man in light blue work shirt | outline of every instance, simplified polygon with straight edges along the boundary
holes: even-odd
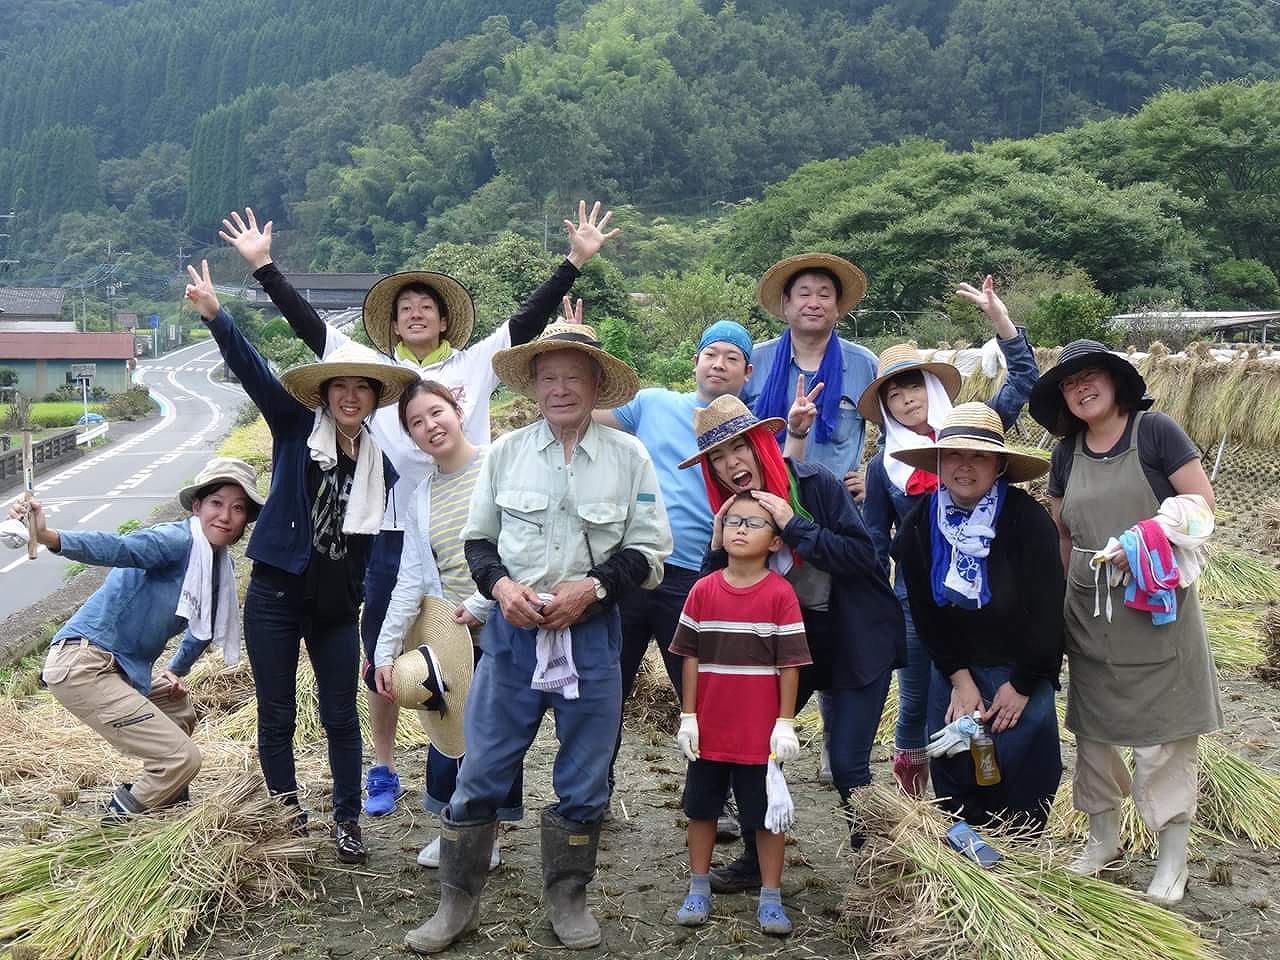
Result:
[[[807,390],[822,382],[825,386],[816,400],[819,414],[812,430],[806,433],[805,461],[823,465],[843,481],[853,496],[861,496],[862,484],[860,468],[866,424],[856,405],[864,389],[877,376],[877,358],[869,349],[836,336],[836,323],[850,312],[866,292],[866,278],[854,264],[830,254],[804,254],[783,259],[765,272],[757,291],[758,302],[765,310],[785,320],[788,328],[781,337],[754,346],[755,364],[761,373],[745,386],[740,396],[760,418],[779,417],[786,419],[795,395],[797,379],[803,373]]]

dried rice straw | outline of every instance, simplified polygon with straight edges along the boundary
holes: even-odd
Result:
[[[1246,673],[1259,665],[1265,659],[1258,637],[1258,616],[1256,611],[1246,608],[1226,607],[1206,602],[1202,607],[1209,643],[1215,663],[1220,671],[1227,673]]]
[[[1239,551],[1209,545],[1208,561],[1198,582],[1200,599],[1236,605],[1280,600],[1280,572],[1263,560]]]

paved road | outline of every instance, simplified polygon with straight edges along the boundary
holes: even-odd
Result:
[[[161,408],[161,417],[136,424],[111,425],[112,442],[98,452],[53,469],[51,475],[36,475],[36,496],[47,507],[53,527],[113,531],[131,519],[145,521],[156,506],[174,497],[178,488],[190,480],[213,453],[246,397],[238,386],[212,381],[211,372],[221,362],[215,344],[207,342],[184,347],[156,360],[140,363],[135,379],[148,387]],[[67,562],[41,548],[36,560],[27,560],[24,552],[0,550],[0,620],[51,594],[62,582]]]

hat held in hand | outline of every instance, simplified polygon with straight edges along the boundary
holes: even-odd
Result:
[[[453,620],[453,607],[441,598],[429,597],[423,599],[419,615],[406,638],[405,651],[393,664],[392,696],[398,706],[417,710],[420,723],[432,744],[443,755],[455,759],[464,755],[463,714],[473,674],[474,658],[470,630]]]

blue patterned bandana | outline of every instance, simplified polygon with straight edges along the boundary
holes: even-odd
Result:
[[[931,507],[931,577],[934,600],[939,607],[952,605],[968,609],[979,609],[990,603],[991,593],[987,575],[987,558],[996,533],[996,526],[1008,487],[1007,482],[1001,477],[971,511],[955,505],[947,488],[943,486],[933,495]]]

